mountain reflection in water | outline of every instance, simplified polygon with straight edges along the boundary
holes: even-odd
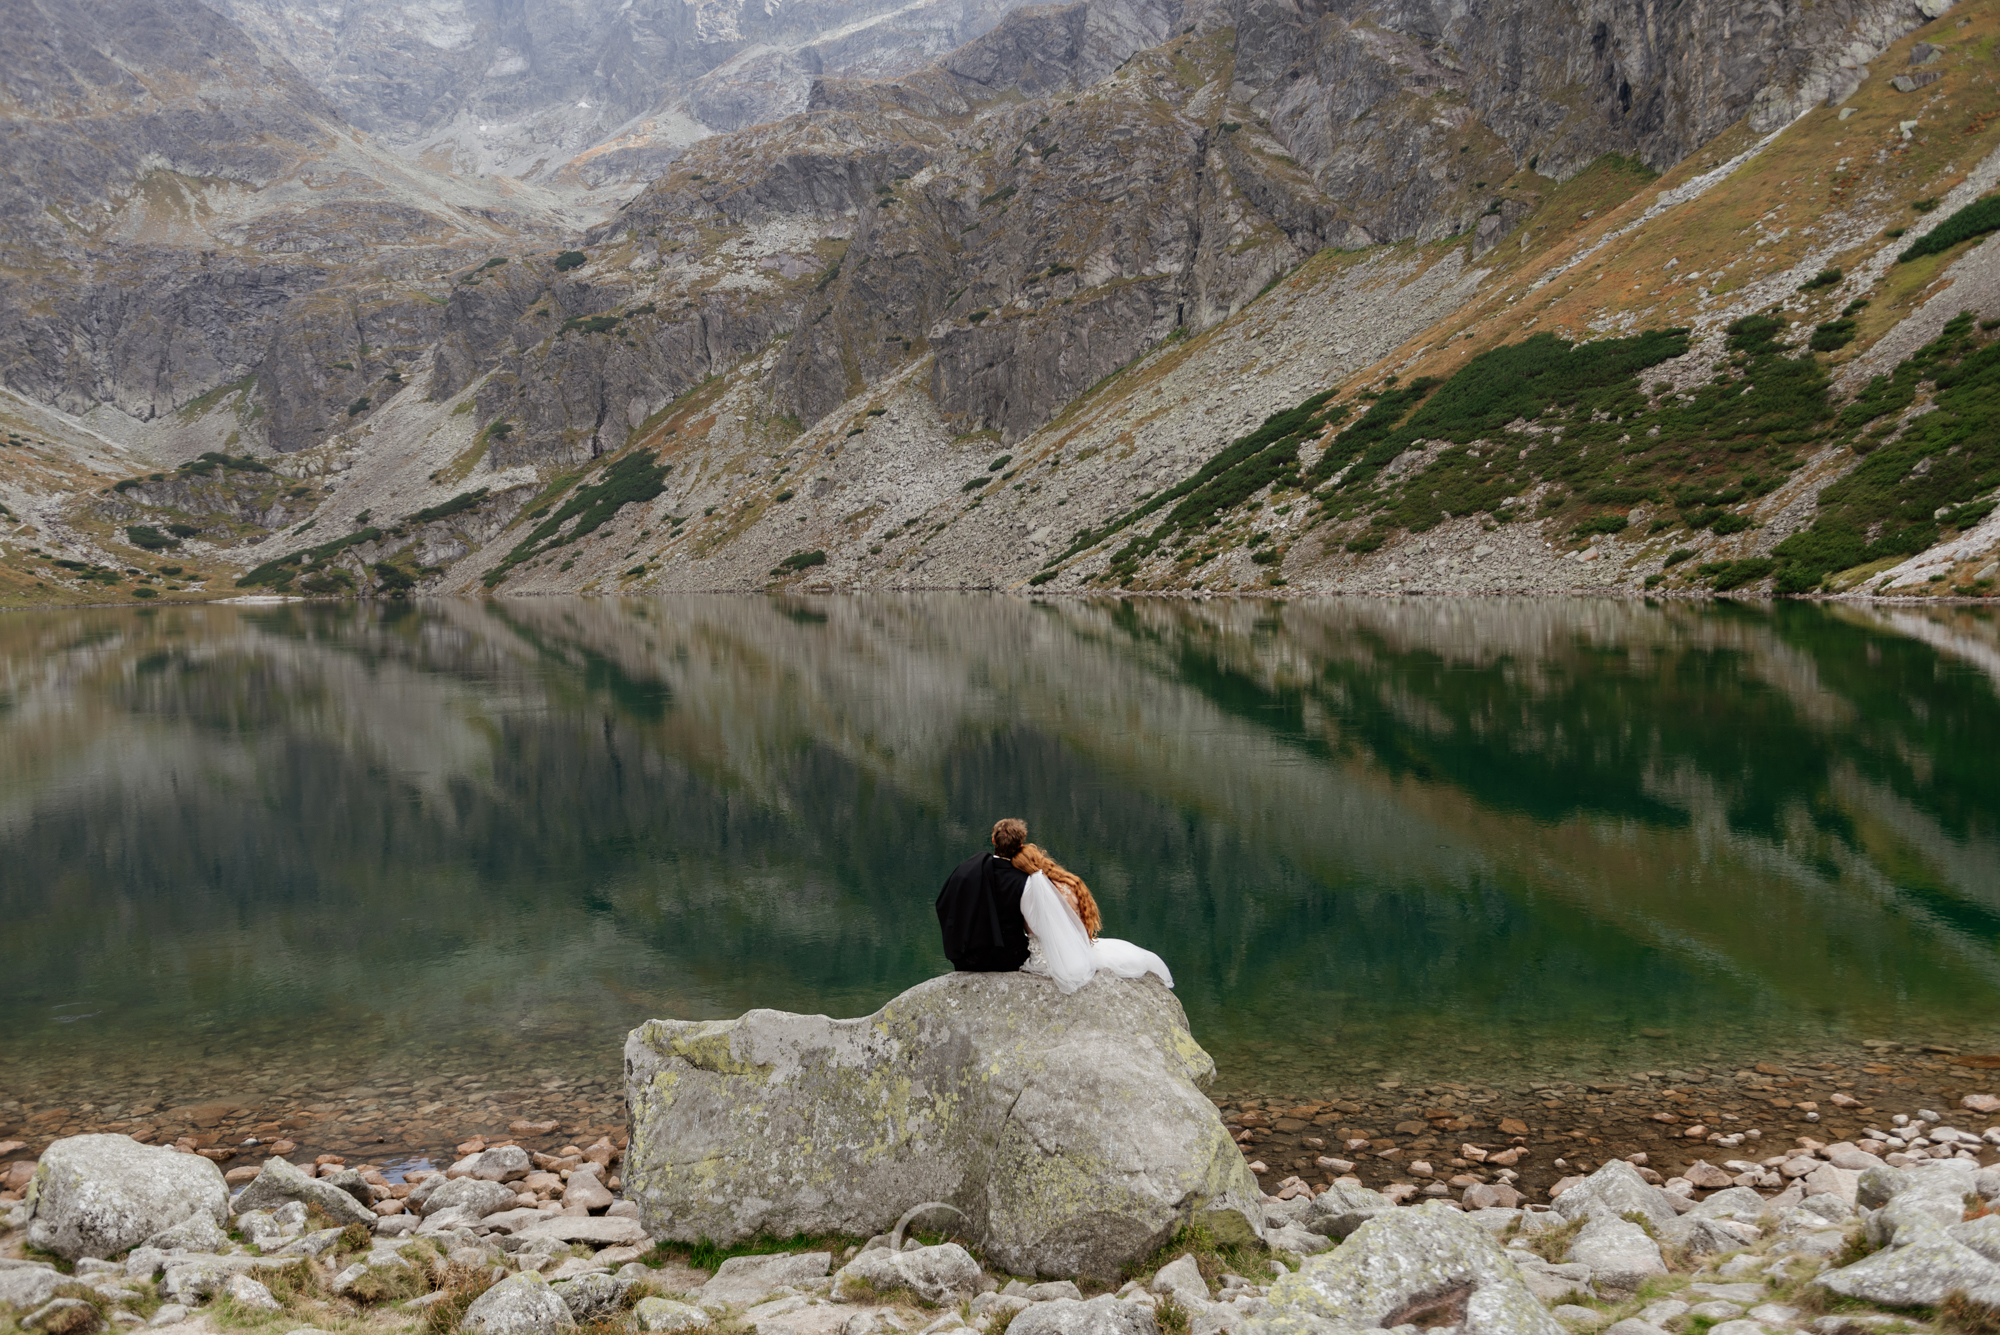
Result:
[[[1008,813],[1092,883],[1110,931],[1160,950],[1227,1088],[1307,1092],[1363,1077],[1449,1078],[1508,1065],[1554,1071],[1644,1054],[1735,1057],[1836,1035],[1958,1039],[2000,1013],[2000,633],[1987,613],[1569,600],[1203,602],[868,596],[170,608],[13,614],[0,620],[0,894],[9,966],[0,975],[0,1078],[61,1086],[69,1072],[212,1067],[221,1082],[288,1055],[363,1069],[529,1064],[614,1078],[623,1032],[647,1016],[722,1017],[756,1006],[857,1015],[943,967],[930,902],[945,873]]]

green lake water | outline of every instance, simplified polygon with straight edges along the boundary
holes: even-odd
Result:
[[[1990,1045],[2000,1029],[2000,638],[1991,612],[1582,600],[1029,601],[975,595],[183,607],[13,613],[0,620],[0,1095],[102,1097],[130,1080],[195,1094],[301,1069],[380,1079],[411,1071],[519,1070],[615,1083],[623,1034],[648,1016],[723,1017],[757,1006],[858,1016],[943,967],[931,903],[941,880],[1009,814],[1093,885],[1108,931],[1160,951],[1225,1090],[1310,1093],[1392,1076],[1416,1079],[1739,1057],[1861,1037]]]

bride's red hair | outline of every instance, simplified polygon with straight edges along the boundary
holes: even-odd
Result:
[[[1075,909],[1090,939],[1096,940],[1102,925],[1101,914],[1095,901],[1084,881],[1058,863],[1036,844],[1026,842],[1011,862],[1019,870],[1030,875],[1039,872],[1045,874]]]

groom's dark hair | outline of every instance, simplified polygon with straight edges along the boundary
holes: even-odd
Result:
[[[1027,840],[1027,828],[1024,822],[1017,818],[1003,818],[993,826],[991,838],[995,853],[1010,860],[1021,851]]]

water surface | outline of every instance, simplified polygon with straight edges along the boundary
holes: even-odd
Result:
[[[1160,950],[1225,1089],[1323,1094],[1355,1082],[1739,1059],[1855,1037],[1992,1043],[2000,1010],[2000,635],[1989,612],[1578,600],[1028,601],[977,595],[800,599],[729,597],[60,611],[0,617],[0,1099],[111,1098],[136,1085],[165,1098],[470,1071],[614,1092],[623,1033],[647,1016],[720,1017],[755,1006],[856,1015],[942,968],[931,902],[945,873],[1010,814],[1093,885],[1110,932]]]

